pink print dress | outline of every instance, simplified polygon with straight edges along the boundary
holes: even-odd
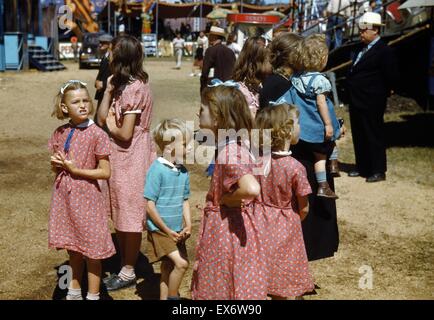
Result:
[[[92,259],[105,259],[115,254],[115,250],[108,224],[108,218],[106,212],[106,199],[103,195],[96,180],[92,180],[74,176],[64,170],[59,170],[54,184],[51,202],[48,233],[49,247],[74,251]],[[71,139],[70,149],[67,156],[72,158],[78,168],[87,169],[96,169],[99,157],[110,155],[110,142],[106,133],[94,124],[84,127],[76,127]],[[64,150],[65,143],[72,128],[72,124],[66,124],[55,130],[48,143],[49,150],[53,153]]]
[[[192,289],[192,298],[198,300],[261,300],[266,299],[266,289],[267,285],[265,257],[261,244],[264,234],[263,214],[256,212],[254,202],[247,204],[241,209],[229,208],[219,205],[222,195],[235,190],[239,179],[247,174],[253,174],[254,165],[250,158],[249,149],[234,142],[223,147],[219,152],[211,182],[210,188],[206,198],[206,206],[203,213],[199,233],[199,237],[196,252],[196,259],[193,270]],[[228,156],[233,158],[232,164],[222,164],[222,159],[228,160]]]
[[[125,87],[119,97],[113,99],[111,107],[115,109],[117,127],[121,127],[125,114],[132,113],[137,114],[133,136],[129,142],[123,142],[111,137],[112,152],[110,160],[112,171],[111,177],[109,181],[109,189],[111,208],[111,214],[116,230],[127,232],[142,232],[144,228],[144,223],[146,219],[146,201],[143,196],[146,173],[151,164],[156,157],[155,149],[153,143],[150,132],[151,117],[153,104],[149,84],[138,80],[134,80]]]
[[[265,214],[267,233],[268,237],[264,243],[268,266],[268,294],[284,297],[299,296],[314,289],[314,283],[310,273],[304,242],[300,218],[298,214],[296,196],[306,196],[312,192],[306,176],[305,168],[296,160],[290,156],[280,156],[272,155],[271,166],[268,175],[260,175],[256,176],[261,186],[261,193],[260,198]]]
[[[251,92],[245,84],[244,82],[238,82],[239,86],[239,90],[242,92],[246,99],[248,106],[250,110],[253,115],[256,115],[257,111],[259,108],[259,93],[255,93]]]

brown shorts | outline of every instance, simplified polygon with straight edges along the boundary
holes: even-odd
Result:
[[[188,260],[187,252],[186,248],[185,241],[182,241],[177,243],[170,238],[167,234],[160,231],[156,231],[152,232],[148,230],[147,232],[147,236],[146,255],[150,263],[154,263],[159,261],[165,256],[175,251],[179,251],[181,256],[186,260]]]

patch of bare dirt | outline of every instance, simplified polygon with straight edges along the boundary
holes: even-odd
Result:
[[[432,205],[434,201],[432,176],[425,174],[426,183],[420,183],[422,172],[433,172],[432,149],[407,148],[405,152],[420,152],[413,169],[398,157],[402,149],[393,146],[388,150],[389,160],[388,180],[375,184],[366,184],[362,178],[348,178],[345,174],[336,181],[336,191],[340,197],[337,203],[340,238],[340,247],[335,257],[310,263],[319,288],[316,295],[311,295],[305,299],[434,299],[434,238],[433,231],[434,219]],[[96,70],[79,70],[75,64],[67,63],[68,71],[43,73],[33,71],[18,73],[0,73],[0,181],[0,299],[45,299],[60,298],[64,293],[57,288],[58,277],[56,268],[67,261],[67,254],[63,251],[49,250],[47,246],[47,220],[53,178],[50,172],[46,144],[51,132],[62,123],[50,117],[54,96],[62,82],[71,79],[80,79],[88,83],[92,96]],[[184,62],[181,70],[172,70],[173,62],[153,60],[146,62],[145,66],[149,74],[155,102],[153,124],[166,117],[178,117],[188,120],[195,120],[199,105],[199,79],[189,77],[192,62]],[[193,217],[193,235],[187,243],[191,264],[180,290],[181,295],[188,299],[196,239],[201,213],[195,206],[203,204],[210,181],[202,174],[205,168],[197,165],[190,165],[192,196],[190,200]],[[104,292],[105,298],[120,299],[158,299],[159,265],[150,266],[145,256],[141,255],[138,270],[139,280],[136,288],[108,294]],[[346,163],[354,162],[350,136],[339,142],[342,160]],[[371,289],[363,289],[359,287],[360,278],[365,274],[366,266],[372,269],[373,280]],[[119,260],[115,257],[103,263],[105,271],[114,271]]]

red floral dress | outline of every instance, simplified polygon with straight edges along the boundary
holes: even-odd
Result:
[[[111,163],[112,173],[109,182],[109,186],[111,210],[111,214],[116,230],[127,232],[142,232],[144,228],[144,224],[146,220],[146,201],[143,196],[146,174],[151,164],[156,158],[156,154],[150,131],[152,111],[153,105],[149,83],[144,83],[138,80],[134,80],[123,89],[122,94],[113,101],[112,106],[115,109],[117,126],[121,128],[125,114],[132,113],[136,114],[136,121],[132,139],[128,142],[123,142],[111,137],[112,147]]]
[[[310,272],[304,242],[300,218],[298,212],[296,196],[306,196],[311,193],[311,188],[307,179],[305,168],[296,160],[290,156],[277,156],[273,155],[271,159],[271,166],[268,175],[260,175],[256,176],[261,186],[261,194],[259,200],[262,204],[265,215],[268,238],[264,242],[264,249],[267,255],[268,281],[268,294],[284,297],[299,296],[314,289],[314,283]]]
[[[50,211],[48,236],[49,240],[49,247],[56,248],[61,248],[81,253],[85,256],[94,259],[105,259],[115,254],[115,250],[108,224],[108,218],[106,212],[106,199],[99,188],[97,180],[92,180],[74,176],[64,170],[60,170],[57,174],[53,189]],[[71,139],[70,149],[67,155],[71,157],[78,168],[87,169],[96,169],[99,157],[110,155],[110,142],[106,133],[93,123],[92,125],[84,128],[76,128]],[[53,154],[58,151],[63,151],[66,140],[72,128],[69,123],[58,128],[51,137],[48,144],[49,149]]]
[[[241,209],[228,208],[219,206],[220,200],[223,194],[234,191],[237,187],[238,180],[246,174],[252,174],[254,165],[251,160],[249,150],[245,147],[235,143],[231,143],[223,147],[219,152],[211,182],[210,188],[206,198],[206,206],[203,213],[196,252],[196,261],[194,266],[192,284],[192,298],[200,300],[217,300],[266,299],[266,283],[265,257],[261,244],[264,234],[263,214],[256,211],[254,202],[247,204]]]

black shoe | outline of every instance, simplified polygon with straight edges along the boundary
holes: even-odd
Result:
[[[375,182],[383,181],[386,180],[386,177],[384,173],[377,173],[372,175],[367,178],[366,177],[366,182],[370,183]]]
[[[136,278],[127,281],[123,280],[117,275],[115,275],[111,280],[106,283],[105,284],[108,292],[109,291],[114,291],[122,289],[131,287],[136,285]]]
[[[361,174],[357,171],[350,171],[349,173],[348,171],[348,176],[351,177],[359,177],[360,175]]]

